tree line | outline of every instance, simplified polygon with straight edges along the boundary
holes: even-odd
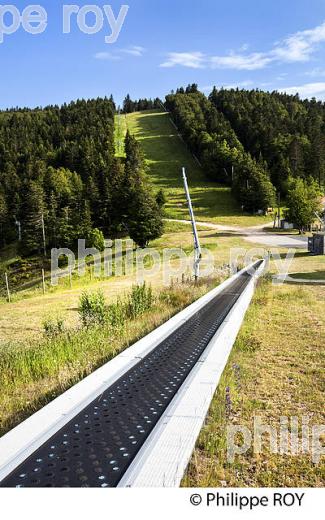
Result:
[[[243,208],[248,211],[265,210],[274,205],[276,192],[286,198],[295,179],[301,179],[315,191],[315,184],[318,184],[318,192],[324,191],[325,181],[325,104],[314,99],[301,101],[299,97],[275,92],[268,93],[257,90],[219,89],[214,88],[208,98],[200,92],[195,84],[181,88],[166,97],[166,105],[191,151],[200,159],[208,178],[230,185],[235,196]]]
[[[153,99],[155,100],[145,98],[137,100],[132,100],[129,93],[123,101],[123,107],[122,111],[124,114],[131,113],[139,111],[151,110],[156,109],[162,109],[162,101],[158,98]]]
[[[267,208],[273,206],[275,201],[275,189],[271,181],[267,166],[262,156],[256,158],[246,150],[225,115],[216,107],[214,103],[198,90],[197,85],[189,85],[186,89],[181,88],[166,97],[166,106],[189,148],[200,160],[209,179],[230,185],[240,205],[247,211],[267,210]]]
[[[214,88],[208,100],[226,117],[246,151],[250,153],[256,160],[263,159],[266,163],[272,182],[281,193],[285,195],[288,189],[290,178],[314,178],[321,188],[325,186],[325,104],[315,99],[301,101],[298,94],[294,96],[275,92],[268,93],[258,90],[220,89]]]
[[[26,255],[53,247],[76,247],[78,238],[85,238],[88,246],[103,247],[104,236],[112,238],[130,235],[141,248],[162,233],[162,208],[165,202],[163,192],[153,193],[148,180],[144,157],[137,141],[128,133],[125,139],[125,159],[115,157],[114,142],[114,118],[116,111],[115,101],[111,98],[81,100],[60,106],[55,105],[36,109],[17,108],[0,112],[0,247],[18,240],[22,252]],[[305,183],[297,188],[300,194],[309,187],[314,194],[325,188],[325,104],[315,100],[301,101],[298,96],[258,91],[214,89],[208,98],[194,84],[166,95],[166,105],[189,148],[200,160],[209,179],[229,185],[242,208],[251,213],[274,206],[276,191],[291,200],[294,180],[300,179]],[[163,108],[159,98],[133,101],[128,94],[123,103],[123,112]]]
[[[142,247],[162,233],[161,196],[152,193],[146,174],[144,157],[136,140],[128,133],[125,139],[126,159],[115,158],[114,141],[114,117],[116,108],[112,97],[87,101],[81,100],[60,106],[49,106],[42,109],[17,109],[0,112],[0,246],[19,240],[20,248],[24,255],[40,252],[44,246],[44,229],[46,247],[66,247],[75,248],[79,238],[85,238],[88,246],[103,247],[104,237],[130,236]]]

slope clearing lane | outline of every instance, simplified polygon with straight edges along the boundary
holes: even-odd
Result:
[[[250,226],[267,223],[268,217],[252,216],[243,214],[236,201],[232,196],[230,188],[208,180],[203,169],[199,165],[180,138],[170,119],[169,114],[158,110],[132,113],[127,115],[126,121],[128,129],[140,142],[148,164],[148,173],[155,189],[163,188],[168,199],[166,206],[167,217],[177,219],[187,219],[188,213],[181,173],[181,167],[186,167],[191,194],[196,217],[201,220],[230,225]]]

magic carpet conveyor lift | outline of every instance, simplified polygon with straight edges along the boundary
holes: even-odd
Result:
[[[23,487],[112,487],[128,485],[127,476],[131,466],[137,459],[172,404],[195,367],[204,367],[205,363],[202,357],[209,349],[210,343],[226,322],[229,327],[217,349],[219,356],[216,371],[221,373],[228,357],[233,342],[228,339],[240,321],[239,316],[243,316],[243,307],[249,302],[253,292],[254,277],[248,268],[237,274],[197,302],[180,313],[181,320],[176,316],[159,329],[153,333],[131,347],[131,354],[124,352],[53,401],[0,439],[0,488]],[[184,437],[185,448],[189,443],[189,456],[195,445],[189,442],[194,420],[200,429],[204,419],[196,412],[194,404],[181,413],[182,421],[190,408],[189,424],[191,428]],[[213,376],[208,362],[207,373],[195,396],[199,398],[208,391],[199,407],[207,406],[213,395],[207,381],[218,377],[216,372]],[[165,457],[149,469],[151,477],[164,464],[170,465],[176,460],[174,454],[170,462]],[[225,321],[237,304],[235,323]],[[177,454],[181,452],[179,443],[180,429],[178,425],[176,434]],[[259,261],[253,266],[257,273],[264,261]],[[240,303],[242,295],[248,300],[245,304]],[[159,332],[165,327],[168,332]]]

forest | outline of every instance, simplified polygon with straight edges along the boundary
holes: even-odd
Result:
[[[145,99],[147,98],[136,100],[132,100],[129,94],[125,98],[123,104],[123,113],[126,114],[135,112],[140,111],[148,110],[161,109],[162,107],[162,101],[158,98],[153,99],[155,100],[149,99]]]
[[[39,252],[44,248],[43,230],[46,230],[45,247],[76,247],[78,238],[85,238],[88,245],[103,248],[104,237],[130,236],[142,247],[162,233],[161,207],[157,202],[147,180],[144,157],[136,140],[127,133],[125,140],[125,160],[116,158],[114,147],[114,117],[116,108],[113,99],[106,98],[86,101],[82,100],[61,106],[51,106],[36,110],[20,109],[0,112],[0,246],[19,240],[21,252],[26,255]]]
[[[312,179],[323,189],[325,180],[325,105],[313,99],[301,101],[298,95],[292,96],[275,92],[269,93],[257,90],[221,89],[214,89],[208,98],[198,90],[197,84],[192,84],[185,89],[181,88],[166,97],[166,106],[189,148],[200,160],[206,173],[209,178],[232,186],[233,193],[245,211],[265,211],[274,205],[276,193],[286,197],[291,180],[295,178]]]
[[[80,100],[59,106],[31,109],[13,109],[0,112],[0,247],[18,241],[21,254],[27,255],[44,251],[53,247],[76,247],[79,238],[85,238],[88,247],[104,248],[104,238],[130,236],[141,248],[163,233],[163,206],[166,201],[162,192],[154,193],[150,183],[150,175],[139,143],[127,132],[125,139],[125,158],[116,157],[114,146],[114,118],[118,110],[112,96],[101,99]],[[318,185],[324,192],[325,174],[325,104],[314,99],[301,101],[298,96],[258,91],[214,89],[208,97],[199,91],[197,85],[193,84],[166,95],[165,105],[190,151],[198,158],[209,181],[216,181],[230,186],[239,205],[248,213],[264,212],[275,205],[277,193],[286,198],[292,179],[298,178]],[[160,98],[133,100],[127,94],[122,107],[122,113],[163,108]]]

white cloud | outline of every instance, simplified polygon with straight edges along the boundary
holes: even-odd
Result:
[[[161,64],[162,67],[174,67],[179,65],[192,68],[221,68],[241,70],[255,70],[262,69],[272,63],[308,62],[317,50],[320,44],[325,42],[325,22],[320,25],[312,29],[298,32],[289,36],[281,41],[274,44],[272,49],[266,52],[262,52],[244,53],[248,48],[247,44],[241,48],[240,52],[236,53],[232,52],[224,56],[207,56],[199,52],[182,53],[172,52],[167,55],[167,61]]]
[[[119,55],[113,54],[109,52],[99,52],[94,55],[95,59],[99,60],[114,61],[118,61],[121,59]]]
[[[309,83],[297,86],[283,87],[277,89],[280,92],[285,93],[292,95],[296,95],[298,93],[302,99],[310,98],[314,97],[320,100],[325,101],[325,82],[317,82],[313,83]],[[221,85],[222,84],[217,85],[217,88],[230,89],[242,88],[246,88],[253,87],[254,82],[250,80],[240,82],[231,84]],[[199,88],[204,92],[210,93],[214,87],[211,85]],[[260,83],[259,85],[255,85],[256,88],[267,87],[272,87],[273,84],[269,83]],[[273,86],[272,90],[276,90],[277,88]]]
[[[133,45],[126,48],[117,50],[118,51],[112,52],[99,52],[94,55],[95,59],[99,60],[114,61],[118,61],[122,59],[123,53],[125,56],[125,54],[136,57],[142,57],[146,51],[146,49],[140,46],[133,46]]]
[[[209,63],[211,68],[229,68],[239,70],[255,70],[263,68],[273,60],[265,54],[261,53],[253,53],[248,55],[231,54],[228,56],[215,56],[210,58]]]
[[[301,62],[308,61],[312,52],[314,51],[313,47],[308,40],[297,35],[291,37],[287,39],[281,44],[275,47],[273,51],[270,52],[270,56],[272,60],[276,60],[288,62]]]
[[[130,46],[130,47],[123,49],[121,49],[121,52],[134,56],[139,57],[143,56],[146,51],[146,49],[140,46]]]
[[[177,66],[181,66],[191,68],[203,68],[218,69],[216,68],[243,70],[255,70],[263,68],[273,60],[270,57],[262,53],[254,53],[247,55],[242,55],[233,53],[226,56],[207,56],[200,52],[187,52],[181,53],[173,52],[168,54],[167,60],[159,66],[169,68]]]
[[[295,86],[283,88],[279,91],[294,95],[298,93],[301,98],[310,98],[315,97],[321,100],[325,100],[325,82],[317,82],[313,83],[309,83],[298,86]]]
[[[178,65],[190,68],[194,68],[196,69],[200,68],[204,68],[206,59],[205,55],[200,52],[191,52],[179,53],[173,52],[168,54],[167,62],[166,61],[160,65],[161,67],[168,68],[174,67]]]

